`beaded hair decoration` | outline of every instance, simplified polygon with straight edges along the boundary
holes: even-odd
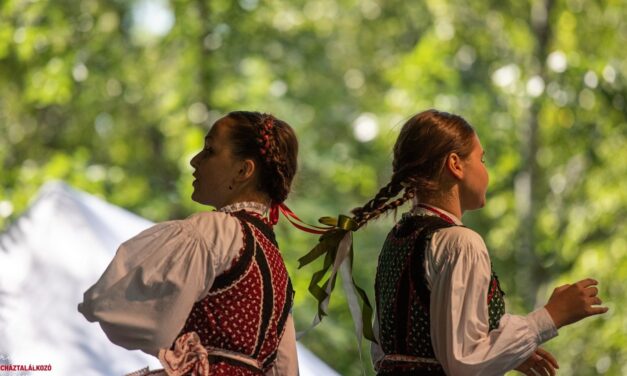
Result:
[[[259,134],[257,141],[259,145],[261,155],[264,159],[266,163],[269,163],[271,160],[270,150],[271,146],[272,128],[274,127],[274,117],[271,115],[265,115]]]

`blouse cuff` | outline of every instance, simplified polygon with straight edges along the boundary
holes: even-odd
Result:
[[[537,339],[539,344],[543,343],[557,336],[558,332],[552,319],[546,308],[542,307],[530,313],[527,317],[529,320],[533,329],[535,330],[538,336]]]

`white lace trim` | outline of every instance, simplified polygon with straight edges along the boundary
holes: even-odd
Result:
[[[412,204],[412,208],[409,212],[410,215],[419,216],[439,216],[434,212],[429,210],[422,207],[418,206],[418,202],[414,200]],[[454,221],[456,225],[463,225],[463,222],[453,214],[443,209],[431,206],[432,205],[426,205],[436,209],[442,212],[448,216]]]
[[[243,210],[251,211],[255,212],[259,214],[265,214],[268,210],[268,206],[264,204],[257,202],[253,202],[248,201],[244,202],[239,202],[222,207],[217,211],[224,212],[233,212]]]

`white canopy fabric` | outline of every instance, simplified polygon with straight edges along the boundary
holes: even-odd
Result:
[[[77,305],[82,299],[83,292],[95,282],[111,260],[119,244],[153,224],[145,219],[93,196],[76,190],[60,182],[51,182],[44,186],[30,208],[0,235],[0,364],[29,365],[50,365],[51,372],[10,372],[22,375],[61,375],[106,376],[121,375],[145,367],[160,368],[157,359],[138,351],[129,351],[110,343],[97,324],[89,323],[77,312]],[[333,376],[338,374],[304,347],[298,344],[298,353],[301,376]]]

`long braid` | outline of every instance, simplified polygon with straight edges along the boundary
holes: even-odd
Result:
[[[407,200],[411,194],[413,196],[407,189],[405,193],[401,198],[388,203],[404,189],[404,174],[400,173],[395,173],[389,183],[380,189],[373,199],[372,199],[362,207],[360,207],[353,209],[354,218],[360,228],[369,221],[378,217],[386,211],[399,206]]]
[[[379,209],[381,213],[382,214],[390,210],[395,209],[397,208],[403,204],[407,201],[412,199],[415,197],[415,193],[411,190],[410,190],[406,188],[405,187],[403,196],[393,201],[386,204]]]
[[[374,215],[379,209],[386,204],[389,200],[397,195],[403,187],[400,184],[396,185],[392,181],[380,189],[376,195],[362,207],[354,208],[352,211],[355,220],[360,227],[368,221],[379,214]]]
[[[429,188],[432,184],[424,179],[416,176],[412,173],[416,166],[412,164],[404,166],[394,173],[390,181],[386,186],[382,187],[375,197],[362,207],[353,209],[354,218],[360,228],[371,220],[390,210],[395,209],[415,197],[417,187],[425,190]],[[398,195],[404,189],[404,194],[398,199],[388,202]]]

